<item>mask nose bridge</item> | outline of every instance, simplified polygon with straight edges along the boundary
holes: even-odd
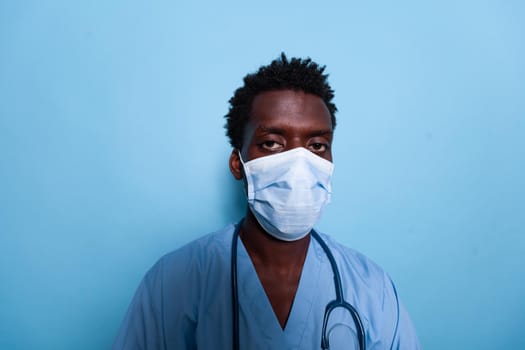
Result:
[[[312,165],[305,156],[299,154],[289,166],[288,171],[290,177],[295,185],[298,185],[303,188],[310,188],[315,185],[315,184],[311,175],[313,170]]]

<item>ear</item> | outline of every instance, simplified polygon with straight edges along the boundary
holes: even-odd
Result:
[[[229,164],[230,170],[233,176],[236,180],[241,180],[243,177],[242,164],[240,160],[239,154],[237,149],[233,149],[229,159]]]

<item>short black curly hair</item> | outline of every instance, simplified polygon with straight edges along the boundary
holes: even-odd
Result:
[[[233,96],[229,101],[230,106],[228,112],[225,116],[227,121],[225,127],[227,131],[226,134],[232,147],[239,149],[242,147],[244,130],[249,119],[254,98],[259,94],[266,91],[283,90],[289,89],[312,94],[321,97],[330,113],[332,122],[332,127],[335,128],[336,124],[335,114],[337,110],[336,106],[332,101],[334,93],[327,80],[329,74],[323,74],[326,66],[320,66],[309,58],[303,59],[294,57],[289,60],[283,52],[280,57],[272,61],[269,65],[260,67],[256,73],[249,74],[244,77],[244,85],[236,90]]]

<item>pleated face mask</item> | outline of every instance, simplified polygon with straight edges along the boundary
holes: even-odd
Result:
[[[247,183],[247,198],[249,207],[259,223],[268,233],[279,240],[290,241],[301,239],[308,234],[320,217],[324,206],[330,202],[331,192],[331,179],[333,172],[333,163],[316,155],[305,148],[299,147],[288,151],[254,159],[245,163],[239,153],[240,158],[243,165]]]

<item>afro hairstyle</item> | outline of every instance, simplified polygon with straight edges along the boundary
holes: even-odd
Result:
[[[245,127],[249,119],[254,98],[262,92],[280,90],[289,90],[300,91],[318,96],[323,100],[330,113],[333,129],[336,125],[336,121],[335,114],[337,110],[335,105],[332,101],[334,93],[327,80],[329,74],[323,74],[326,66],[320,66],[309,58],[303,59],[294,57],[289,60],[283,52],[280,57],[274,60],[268,66],[262,66],[254,73],[246,75],[243,80],[245,84],[236,90],[233,96],[229,101],[229,112],[225,115],[226,121],[226,134],[232,147],[237,149],[241,149],[243,142],[243,136]]]

